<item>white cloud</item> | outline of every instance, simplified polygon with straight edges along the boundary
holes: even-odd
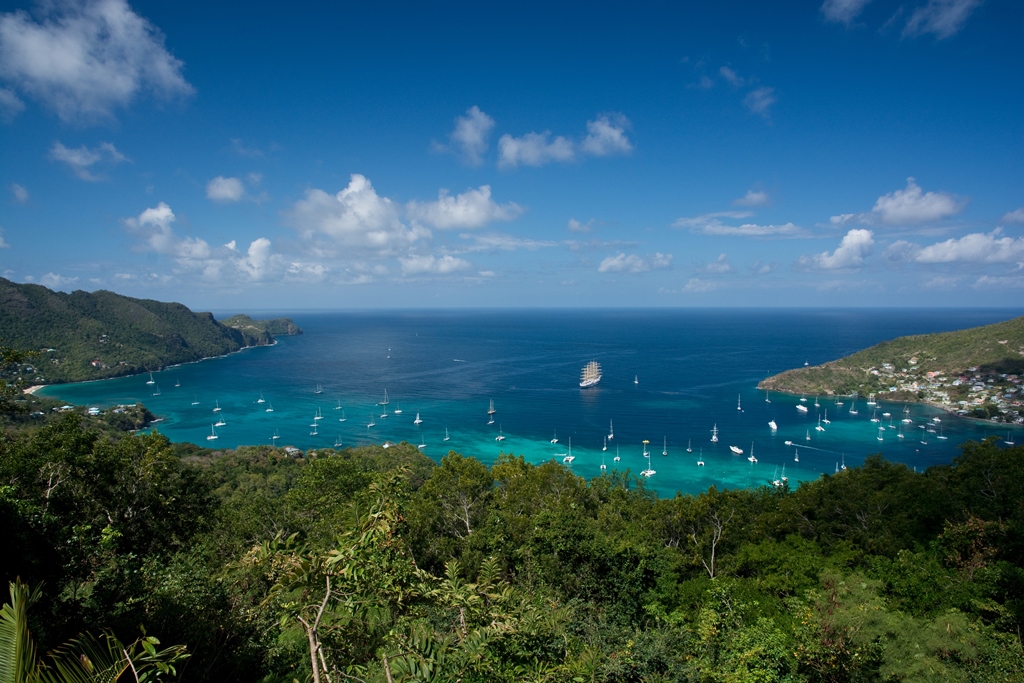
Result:
[[[25,107],[24,103],[17,96],[12,90],[6,88],[0,87],[0,121],[8,122],[14,119]]]
[[[703,266],[698,269],[699,272],[709,274],[722,274],[730,272],[732,268],[731,264],[728,263],[726,253],[721,253],[715,262]]]
[[[56,273],[49,272],[39,278],[39,284],[54,289],[59,289],[64,290],[75,284],[80,279],[77,277],[66,277]]]
[[[717,285],[715,282],[698,278],[690,278],[682,289],[683,292],[688,293],[705,293],[713,291],[717,289]]]
[[[919,254],[921,250],[919,246],[913,243],[903,240],[897,240],[888,246],[881,256],[886,260],[897,263],[902,262],[910,262],[915,260]]]
[[[574,218],[570,218],[567,224],[567,228],[570,232],[579,233],[587,233],[591,232],[593,225],[594,219],[588,220],[585,224]]]
[[[1002,230],[998,228],[989,234],[973,233],[958,239],[951,239],[922,248],[917,254],[915,260],[920,263],[972,262],[977,263],[1011,263],[1024,261],[1024,238],[999,237]]]
[[[308,190],[304,199],[297,201],[286,215],[289,221],[307,240],[319,235],[327,236],[339,247],[369,251],[381,256],[404,253],[415,243],[430,237],[430,230],[417,225],[406,227],[400,219],[399,209],[389,198],[378,195],[367,178],[359,174],[353,174],[348,186],[333,196],[317,188]]]
[[[473,268],[472,264],[462,259],[447,255],[437,258],[431,254],[426,256],[415,256],[404,258],[399,258],[403,274],[408,275],[433,274],[445,275]]]
[[[484,234],[464,233],[459,236],[474,243],[453,251],[464,252],[503,251],[516,251],[522,249],[533,251],[543,248],[547,248],[557,246],[558,242],[518,238],[507,234],[495,233]]]
[[[872,0],[825,0],[821,7],[821,11],[827,20],[833,22],[842,23],[848,26],[859,16],[863,9]]]
[[[28,190],[23,186],[17,183],[13,183],[10,188],[14,201],[19,204],[24,204],[28,202],[30,196]]]
[[[450,135],[451,145],[460,152],[465,162],[474,166],[480,165],[483,161],[483,155],[488,147],[488,137],[495,124],[495,120],[480,110],[478,106],[474,105],[467,110],[465,116],[457,117],[455,128]]]
[[[957,277],[939,276],[935,276],[921,284],[924,289],[939,290],[951,290],[956,288],[961,278]]]
[[[748,190],[744,196],[733,201],[733,204],[739,206],[749,206],[754,207],[767,205],[769,202],[769,196],[767,192],[762,191]]]
[[[761,86],[748,93],[743,102],[746,107],[753,113],[761,116],[767,119],[770,117],[770,109],[777,101],[774,88],[766,86]]]
[[[936,39],[941,40],[952,36],[959,32],[973,11],[982,4],[980,0],[929,0],[927,4],[916,9],[907,21],[903,32],[903,36],[915,36],[930,33],[935,35]]]
[[[879,197],[872,210],[872,214],[880,219],[883,224],[895,225],[917,224],[939,220],[958,213],[964,207],[950,195],[940,192],[924,192],[915,182],[914,178],[908,177],[906,188]]]
[[[762,237],[777,236],[790,237],[804,235],[803,229],[790,222],[782,225],[763,225],[751,223],[744,223],[740,225],[727,225],[720,219],[724,218],[739,219],[746,218],[754,214],[748,211],[727,211],[707,214],[701,216],[677,219],[671,226],[686,229],[702,234],[724,236],[758,236]]]
[[[1002,218],[1002,222],[1024,224],[1024,207],[1006,213]]]
[[[518,138],[505,134],[499,140],[499,159],[498,166],[503,167],[513,167],[519,165],[539,166],[556,161],[563,162],[572,161],[575,157],[574,144],[568,139],[559,135],[552,140],[550,130],[542,133],[532,132]]]
[[[598,268],[598,272],[622,272],[637,273],[646,272],[657,269],[664,269],[670,267],[672,258],[671,254],[656,253],[647,257],[643,257],[633,254],[627,256],[624,252],[617,255],[604,258]]]
[[[481,227],[493,221],[510,221],[522,214],[523,209],[515,203],[497,204],[491,197],[491,189],[489,185],[484,185],[476,189],[472,189],[452,197],[446,189],[440,189],[437,201],[420,203],[411,201],[407,207],[409,217],[440,229],[468,229]]]
[[[205,240],[191,237],[181,238],[174,233],[172,225],[177,218],[167,203],[161,202],[156,207],[145,209],[138,217],[126,219],[124,222],[129,231],[143,239],[143,250],[173,257],[183,262],[207,260],[212,255],[212,249]]]
[[[50,107],[63,121],[77,121],[111,117],[114,109],[128,105],[140,91],[146,90],[162,97],[187,96],[194,92],[182,75],[183,64],[166,50],[162,34],[152,24],[133,12],[124,0],[54,0],[40,4],[38,22],[22,9],[0,15],[0,76],[20,91]]]
[[[798,262],[799,267],[825,270],[848,269],[856,269],[862,266],[866,255],[870,252],[870,248],[874,242],[872,231],[865,229],[851,229],[843,238],[839,246],[833,253],[825,252],[812,256],[802,256]]]
[[[738,72],[727,66],[721,66],[718,73],[728,82],[732,85],[738,87],[744,85],[745,80],[736,73]]]
[[[247,147],[240,138],[233,138],[229,141],[231,142],[232,151],[239,156],[249,158],[262,158],[266,155],[261,149],[254,147]]]
[[[103,178],[93,174],[89,169],[96,164],[102,162],[113,164],[129,161],[127,157],[118,151],[113,144],[105,142],[92,149],[83,145],[77,149],[68,148],[58,141],[55,141],[49,152],[50,158],[67,164],[79,179],[95,182]]]
[[[206,194],[207,198],[215,201],[232,202],[236,202],[242,199],[245,192],[244,187],[240,179],[233,177],[229,177],[217,176],[208,182],[206,189]]]
[[[583,152],[596,156],[606,156],[616,154],[628,154],[634,148],[624,133],[629,126],[629,121],[621,114],[606,114],[587,122],[588,133],[579,146]]]
[[[766,263],[759,260],[754,262],[751,266],[751,270],[757,275],[765,275],[770,273],[777,269],[779,263],[775,262],[768,262]]]
[[[1019,288],[1024,288],[1024,276],[991,276],[985,275],[980,277],[972,286],[976,289],[996,289]]]

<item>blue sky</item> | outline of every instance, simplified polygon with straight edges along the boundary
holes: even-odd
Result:
[[[0,275],[16,281],[177,301],[202,309],[501,306],[1019,306],[1024,288],[1024,5],[1014,0],[836,0],[781,3],[331,3],[52,1],[42,3],[0,2]]]

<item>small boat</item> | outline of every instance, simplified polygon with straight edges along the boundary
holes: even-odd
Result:
[[[845,464],[845,454],[843,453],[841,457],[842,457],[842,463],[840,469],[842,470],[846,470],[847,466]]]
[[[384,396],[383,400],[378,404],[386,407],[389,403],[389,402],[387,390],[385,387],[384,392]]]
[[[613,427],[612,420],[610,420],[609,427],[609,433],[607,438],[610,440],[614,439],[614,432]]]
[[[889,418],[891,417],[891,413],[889,412],[883,412],[883,418]]]
[[[758,462],[758,461],[754,454],[753,449],[753,443],[752,441],[750,452],[750,454],[747,459],[753,464]]]
[[[605,437],[604,440],[604,444],[602,449],[603,451],[607,451],[607,437]]]
[[[180,381],[180,379],[177,379],[175,385],[174,385],[176,388],[181,386]]]
[[[802,397],[798,400],[802,403],[804,403],[807,401],[806,397]]]
[[[804,405],[800,404],[799,403],[796,407],[796,408],[799,412],[806,413],[808,412],[808,407]]]
[[[376,425],[375,424],[372,414],[371,414],[369,418],[369,421],[366,426],[370,428]]]
[[[619,448],[617,444],[616,449],[616,456],[612,459],[616,462],[620,461]]]
[[[321,384],[317,382],[314,392],[316,394],[321,394],[323,390]]]
[[[336,410],[341,410],[342,408],[341,400],[339,399],[338,398],[337,404],[338,405],[333,408]]]
[[[310,432],[310,435],[314,436],[318,436],[318,430],[316,424],[314,424],[313,427],[313,431]]]
[[[778,430],[778,426],[774,419],[768,422],[768,424],[772,432],[773,431],[774,432]]]
[[[571,436],[568,441],[568,452],[563,458],[563,463],[572,463],[576,457],[572,455],[571,448]]]
[[[794,456],[794,460],[795,462],[799,462],[799,456],[798,449],[795,449]]]
[[[339,422],[345,422],[347,419],[346,412],[343,408],[342,411],[342,415],[339,419]]]
[[[837,406],[843,406],[844,404],[844,402],[837,399],[836,398],[834,405]]]
[[[901,426],[898,430],[897,437],[900,439],[904,439],[905,435],[902,430]]]
[[[876,439],[881,442],[884,441],[883,433],[884,429],[885,428],[880,426],[878,432]]]
[[[871,422],[875,423],[879,423],[881,421],[880,420],[877,416],[877,409],[876,407],[871,418],[870,419]]]
[[[496,410],[494,406],[494,400],[490,399],[489,407],[487,411],[487,415],[492,415],[496,413]]]
[[[270,413],[274,412],[274,409],[271,402],[265,410],[265,412]]]
[[[579,384],[580,388],[585,388],[593,386],[599,383],[602,377],[602,370],[600,364],[596,361],[591,361],[582,368]]]
[[[152,395],[155,396],[160,396],[162,392],[161,391],[159,387],[159,385],[155,385],[155,390]]]
[[[260,396],[256,402],[258,404],[262,404],[266,402],[262,392],[260,392]]]
[[[814,405],[816,407],[820,407],[820,404],[818,400],[818,398],[816,395]]]
[[[667,437],[663,437],[663,450],[662,454],[663,456],[667,456]]]
[[[557,431],[555,431],[553,437],[550,441],[550,443],[554,444],[558,444]]]
[[[771,403],[771,401],[769,395],[769,390],[766,389],[766,395],[765,402],[767,403]]]
[[[736,455],[742,455],[744,450],[736,446],[730,445],[729,448],[732,453]]]
[[[215,440],[219,438],[215,430],[215,425],[211,425],[211,434],[206,437],[207,440]]]
[[[806,359],[804,365],[805,367],[810,365],[809,364],[809,363]]]
[[[742,412],[741,401],[741,396],[739,395],[738,394],[737,410]]]
[[[155,384],[155,382],[152,371],[149,374],[149,379],[146,383],[147,385],[151,385]]]
[[[444,441],[446,441],[450,440],[450,436],[448,432],[448,431],[447,427],[445,430],[445,434]]]
[[[415,418],[413,422],[414,425],[419,425],[423,422],[420,416],[419,412],[417,412]]]
[[[421,443],[417,445],[417,448],[423,450],[421,449],[425,449],[426,445],[424,440],[421,440]]]
[[[316,413],[314,417],[314,421],[318,421],[323,419],[322,413],[320,408],[318,406]]]
[[[1015,441],[1012,440],[1012,433],[1008,432],[1006,439],[1004,439],[1004,445],[1013,446],[1015,445]]]
[[[825,431],[825,429],[821,424],[821,420],[820,415],[818,419],[818,424],[816,427],[816,431],[823,432]]]
[[[807,430],[806,433],[805,440],[810,441],[811,439],[810,435],[809,434],[809,430]]]
[[[719,441],[718,436],[717,424],[715,424],[713,428],[712,433],[711,442],[716,443]]]
[[[634,385],[638,385],[639,383],[638,379],[638,375],[635,375],[634,381]]]
[[[226,426],[226,422],[223,417],[224,416],[220,416],[215,424],[215,426]]]
[[[604,456],[602,453],[602,462],[600,466],[600,469],[603,473],[607,468],[607,467],[604,460]]]
[[[194,394],[194,399],[192,403],[191,401],[191,405],[196,406],[194,405],[199,405],[199,402],[197,398],[197,395]]]
[[[783,463],[782,469],[782,473],[780,478],[783,483],[788,483],[788,478],[785,474],[785,463]]]
[[[874,393],[870,393],[868,398],[867,405],[872,406],[872,405],[876,405],[875,395]]]
[[[690,439],[688,439],[688,444],[687,449],[686,449],[688,453],[692,453],[692,440]]]
[[[773,478],[771,481],[772,485],[776,487],[782,487],[783,483],[778,477],[778,468],[777,465],[773,473]]]
[[[644,454],[648,459],[648,464],[647,469],[641,471],[641,474],[646,477],[650,477],[657,473],[651,468],[650,459],[651,455],[647,448],[648,443],[649,445],[649,440],[644,440]]]
[[[793,445],[793,441],[791,440],[787,440],[783,443],[786,445]]]
[[[219,401],[215,401],[215,407],[213,410],[213,412],[220,412],[221,410],[221,408],[219,406]]]
[[[271,438],[272,442],[276,442],[280,437],[278,432],[276,429],[274,434]]]
[[[699,457],[696,464],[701,467],[705,466],[702,455],[702,448],[701,446]]]
[[[824,412],[824,417],[821,421],[825,424],[829,424],[831,423],[829,419],[828,418],[827,411],[827,407]]]
[[[851,407],[849,410],[849,414],[854,415],[860,414],[859,413],[859,412],[856,408],[856,403],[855,401],[851,403]]]
[[[333,446],[336,448],[341,447],[343,444],[341,435],[339,434],[337,439]]]
[[[941,440],[947,440],[948,438],[949,437],[944,436],[942,432],[942,428],[940,425],[940,432],[937,438]]]
[[[647,448],[650,442],[648,442],[650,441],[645,439],[642,443],[643,443],[643,456],[647,458],[650,454]]]
[[[501,425],[499,425],[499,435],[494,439],[499,442],[505,440],[505,438],[502,432]],[[570,442],[571,444],[571,440],[570,438]]]
[[[490,416],[490,417],[487,423],[489,425],[491,425],[495,423],[493,416]]]
[[[400,403],[396,404],[396,408],[393,412],[393,414],[398,415],[402,414],[402,410],[400,407]]]

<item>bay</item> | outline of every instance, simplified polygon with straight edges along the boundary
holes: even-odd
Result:
[[[759,380],[790,368],[832,360],[894,337],[967,328],[1017,317],[1023,311],[987,309],[817,309],[545,310],[450,310],[306,312],[249,312],[254,317],[291,316],[306,334],[280,338],[278,344],[156,372],[148,385],[149,375],[47,387],[39,393],[79,405],[102,406],[141,402],[162,419],[154,427],[171,439],[220,448],[271,443],[303,450],[409,441],[437,461],[451,449],[491,464],[501,452],[523,455],[528,461],[565,460],[571,441],[572,471],[589,478],[606,470],[655,471],[646,484],[661,494],[765,485],[784,471],[791,485],[858,464],[874,452],[919,469],[952,460],[963,441],[1006,435],[1008,427],[954,416],[924,405],[909,405],[912,424],[900,428],[904,405],[878,401],[879,424],[870,421],[874,410],[858,399],[856,416],[850,413],[852,401],[806,397],[807,413],[796,410],[799,397],[757,391]],[[578,387],[581,368],[592,359],[603,365],[603,379],[596,387]],[[829,424],[815,430],[826,410]],[[494,400],[493,425],[487,411]],[[709,440],[717,427],[719,442]],[[730,445],[745,451],[734,456]],[[757,463],[746,460],[752,449]]]

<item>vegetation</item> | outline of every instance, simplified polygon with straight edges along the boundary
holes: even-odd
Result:
[[[0,579],[42,588],[26,617],[41,651],[68,652],[60,646],[85,631],[107,628],[101,638],[77,637],[101,652],[111,642],[127,643],[128,657],[155,657],[149,675],[204,681],[934,681],[1024,681],[1024,656],[1019,635],[1024,608],[1024,447],[1006,448],[994,441],[966,444],[955,462],[919,473],[873,456],[864,465],[792,489],[709,490],[699,495],[658,498],[629,474],[611,473],[586,482],[555,462],[534,465],[505,454],[491,468],[453,451],[437,466],[409,444],[289,455],[271,446],[219,451],[169,442],[159,434],[101,434],[88,417],[71,412],[49,418],[44,426],[0,435],[0,519],[13,550],[0,555]],[[188,648],[157,650],[154,638]]]
[[[224,326],[247,331],[256,337],[265,333],[274,336],[286,336],[303,334],[302,330],[290,318],[279,318],[267,320],[254,320],[248,316],[240,314],[220,321]]]
[[[32,384],[88,380],[132,374],[230,353],[245,347],[273,343],[272,329],[299,329],[288,321],[256,321],[237,327],[226,326],[216,321],[210,313],[195,313],[180,304],[130,298],[107,291],[60,293],[38,285],[18,284],[0,278],[0,326],[4,343],[18,349],[33,349],[34,356],[13,364],[0,378],[4,383],[21,382]]]

